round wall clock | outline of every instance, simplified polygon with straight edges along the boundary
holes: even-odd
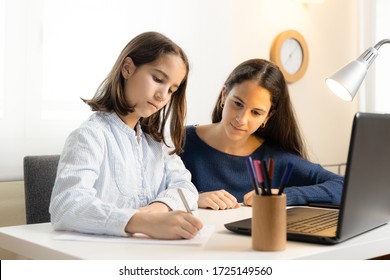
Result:
[[[288,83],[292,83],[303,77],[306,71],[308,64],[309,57],[307,44],[304,38],[298,31],[292,30],[286,30],[288,31],[281,32],[274,40],[271,47],[270,56],[270,60],[277,64],[284,75],[285,78]]]

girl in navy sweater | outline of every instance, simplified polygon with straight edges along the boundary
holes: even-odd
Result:
[[[226,209],[239,207],[240,203],[251,205],[254,192],[247,168],[246,161],[250,155],[253,159],[264,160],[274,159],[274,166],[272,188],[278,188],[280,184],[283,173],[289,162],[294,164],[292,174],[284,191],[287,196],[287,205],[303,205],[314,202],[339,204],[342,190],[343,178],[308,160],[306,149],[296,119],[289,95],[288,88],[283,75],[277,66],[271,62],[261,59],[251,59],[240,64],[230,74],[222,88],[212,114],[212,124],[196,126],[188,126],[186,130],[186,143],[184,147],[184,152],[181,156],[184,163],[192,174],[192,180],[199,192],[198,206],[202,208],[221,209]]]

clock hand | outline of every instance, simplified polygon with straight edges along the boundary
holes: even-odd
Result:
[[[294,49],[290,52],[285,62],[286,67],[287,66],[291,60],[292,57],[294,53],[298,50],[299,46],[297,44]]]
[[[288,57],[288,61],[292,56],[297,50],[299,46],[295,46],[295,47],[290,53]]]

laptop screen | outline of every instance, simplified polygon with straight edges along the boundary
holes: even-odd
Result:
[[[390,114],[357,113],[354,118],[348,156],[342,199],[342,204],[340,216],[342,226],[338,230],[338,235],[343,239],[351,237],[386,223],[390,221]]]

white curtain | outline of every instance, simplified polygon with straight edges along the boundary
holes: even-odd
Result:
[[[0,0],[0,181],[23,180],[22,162],[25,155],[59,154],[69,133],[91,114],[89,108],[79,98],[91,98],[99,85],[109,72],[120,52],[130,39],[142,32],[154,30],[165,34],[183,47],[190,59],[191,67],[189,91],[197,93],[188,105],[205,111],[195,115],[208,120],[215,96],[204,106],[205,96],[210,95],[202,88],[214,86],[218,89],[227,69],[232,66],[231,43],[231,14],[231,0],[199,0],[195,1],[181,0]],[[218,37],[211,45],[205,36],[213,36],[218,33]],[[224,60],[217,63],[214,58],[216,53]],[[203,82],[212,75],[212,81]],[[199,123],[202,118],[192,121]]]
[[[363,111],[382,113],[390,113],[390,85],[388,82],[388,71],[390,71],[388,62],[390,61],[390,44],[385,44],[379,49],[379,53],[376,59],[371,66],[368,72],[363,86],[361,87],[360,108]],[[390,7],[390,1],[386,0],[361,0],[361,18],[362,42],[361,46],[362,52],[368,48],[373,46],[383,39],[390,39],[390,19],[389,15]]]

